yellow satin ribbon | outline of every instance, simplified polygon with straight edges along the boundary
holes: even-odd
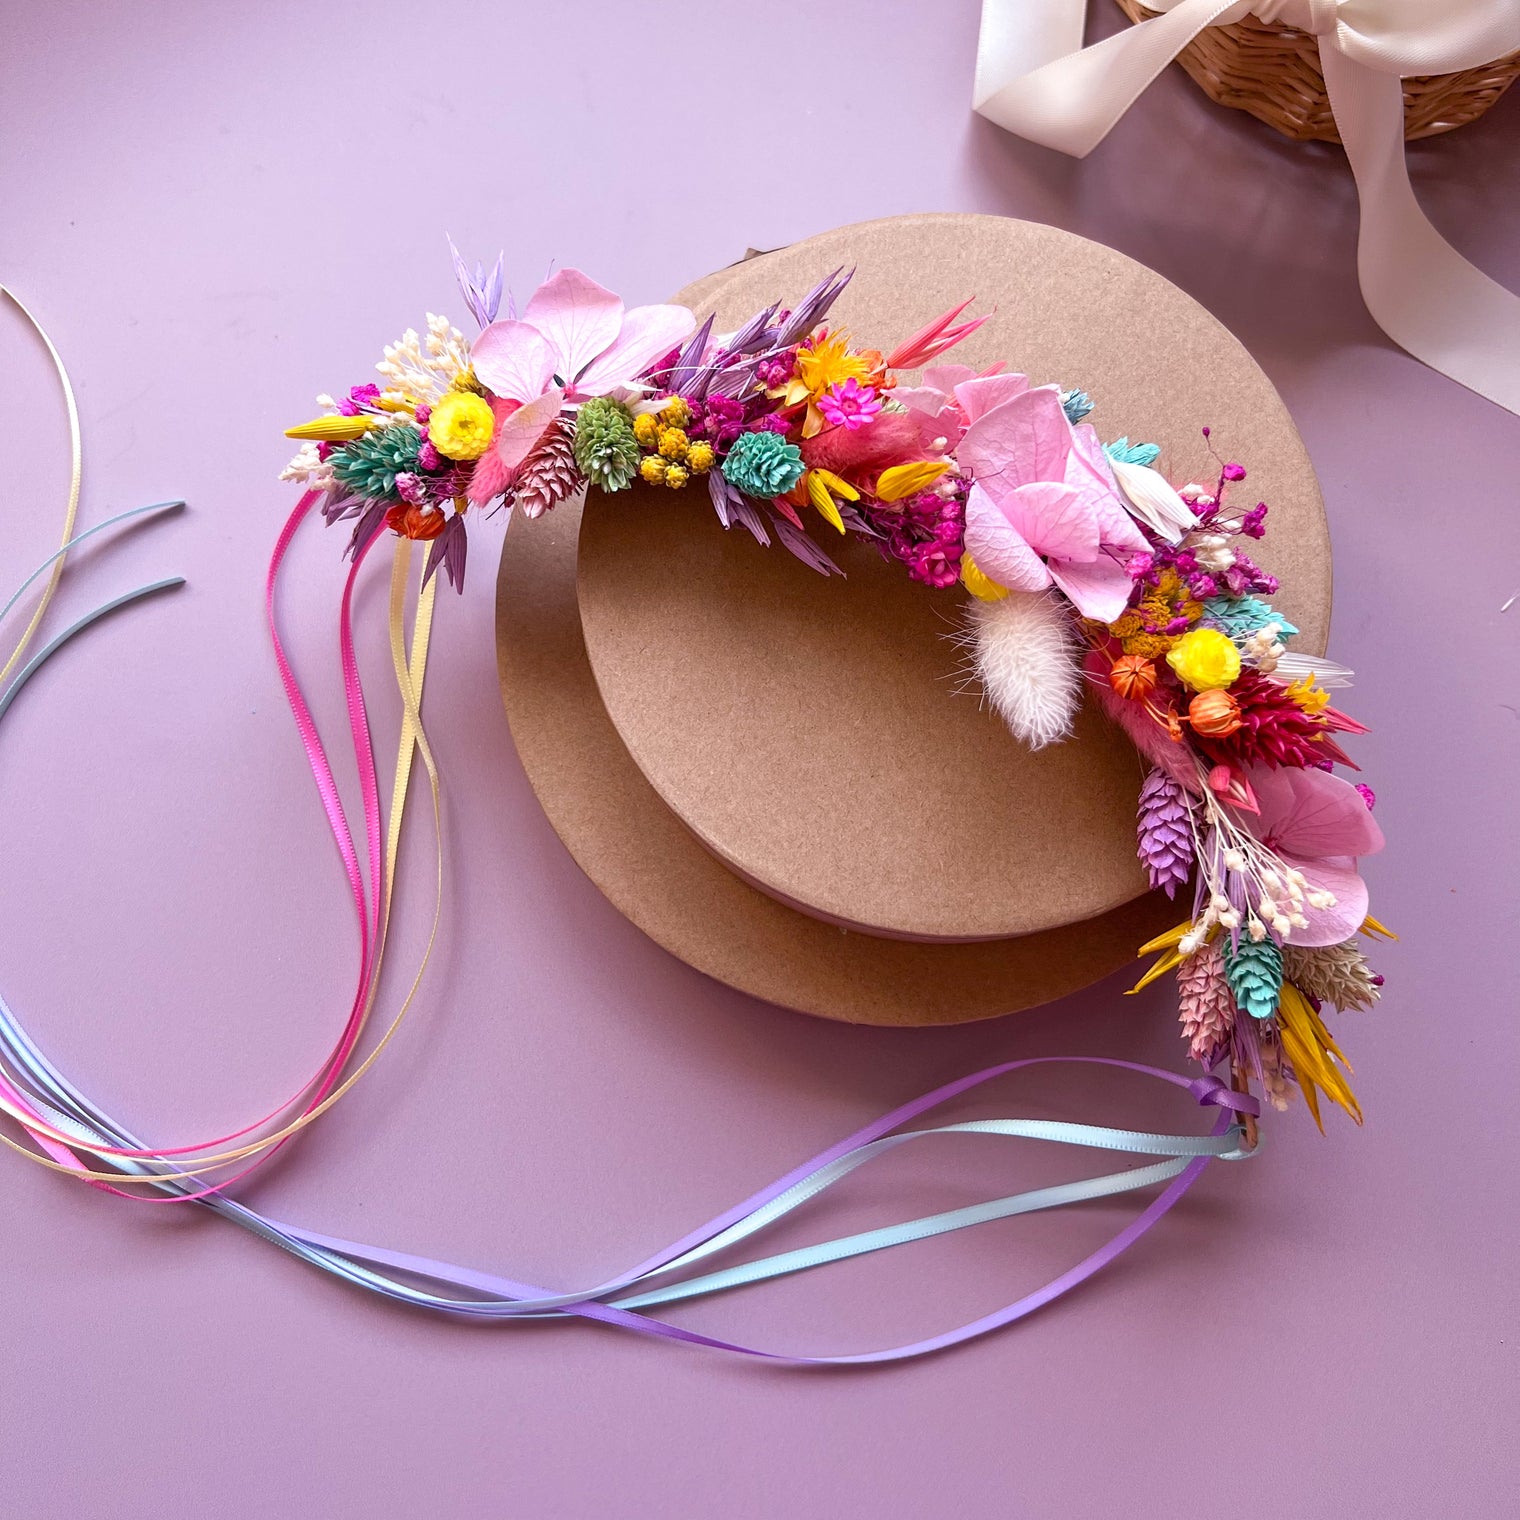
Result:
[[[50,336],[27,305],[9,288],[0,283],[0,294],[8,298],[23,315],[46,347],[63,392],[70,434],[71,476],[61,542],[66,547],[74,536],[82,483],[82,447],[79,414],[75,393],[61,357]],[[25,653],[43,618],[62,577],[66,555],[60,554],[54,564],[32,616],[15,647],[0,672],[0,687],[7,680]]]

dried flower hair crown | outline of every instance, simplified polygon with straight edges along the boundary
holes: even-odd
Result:
[[[502,267],[471,269],[454,253],[463,298],[481,330],[472,342],[441,316],[386,349],[374,382],[320,400],[325,414],[288,431],[302,446],[282,476],[321,493],[325,518],[351,522],[350,555],[386,531],[430,544],[426,570],[463,587],[470,511],[514,507],[533,519],[591,485],[607,493],[645,486],[705,492],[723,528],[742,525],[764,546],[773,539],[819,574],[841,573],[807,528],[814,517],[834,533],[864,538],[927,587],[965,586],[976,671],[990,701],[1020,739],[1036,749],[1066,737],[1086,689],[1152,767],[1139,792],[1138,851],[1152,885],[1172,895],[1192,883],[1190,917],[1140,952],[1161,954],[1139,985],[1176,970],[1183,1032],[1193,1058],[1285,1108],[1296,1085],[1319,1122],[1321,1093],[1361,1119],[1323,1009],[1369,1009],[1382,986],[1360,949],[1359,936],[1388,933],[1370,915],[1356,859],[1383,847],[1370,789],[1333,774],[1351,763],[1337,737],[1365,730],[1332,703],[1352,672],[1291,647],[1297,629],[1267,601],[1279,588],[1244,548],[1265,534],[1266,503],[1239,504],[1245,468],[1222,460],[1215,481],[1176,487],[1155,469],[1156,444],[1099,440],[1088,395],[1006,372],[937,361],[987,320],[961,303],[887,352],[860,347],[826,319],[851,274],[836,270],[788,310],[775,302],[728,335],[679,305],[631,307],[574,268],[552,274],[518,311],[503,294]]]

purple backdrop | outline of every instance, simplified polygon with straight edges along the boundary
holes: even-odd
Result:
[[[503,243],[519,289],[555,260],[581,264],[634,300],[658,299],[705,269],[838,223],[920,209],[972,209],[1046,220],[1113,244],[1183,285],[1245,340],[1286,396],[1323,479],[1338,563],[1334,653],[1361,672],[1354,707],[1375,729],[1357,745],[1393,846],[1369,867],[1377,911],[1406,937],[1381,955],[1390,991],[1378,1012],[1341,1020],[1369,1123],[1276,1121],[1259,1160],[1208,1175],[1183,1208],[1114,1271],[1024,1327],[940,1359],[872,1376],[783,1374],[580,1328],[491,1332],[439,1323],[353,1295],[206,1216],[122,1204],[0,1157],[0,1401],[7,1511],[36,1520],[250,1516],[699,1516],[1500,1515],[1514,1512],[1515,647],[1520,613],[1497,610],[1520,585],[1520,422],[1401,355],[1370,323],[1354,288],[1355,197],[1342,157],[1212,108],[1174,70],[1086,164],[1017,143],[969,115],[974,2],[506,5],[23,6],[11,0],[0,58],[0,271],[49,323],[79,382],[88,459],[83,518],[182,493],[192,513],[78,558],[58,616],[174,568],[192,585],[78,644],[12,712],[0,772],[0,987],[71,1074],[162,1143],[247,1121],[310,1070],[343,1015],[355,946],[341,879],[260,628],[261,568],[291,495],[272,481],[314,393],[362,379],[383,343],[428,308],[456,311],[442,230],[484,255]],[[489,532],[464,599],[443,604],[428,708],[448,787],[448,901],[441,952],[414,1021],[360,1091],[248,1191],[287,1220],[570,1286],[620,1268],[893,1102],[992,1059],[1060,1049],[1181,1063],[1165,994],[1121,1001],[1119,983],[1006,1023],[919,1035],[840,1028],[781,1013],[709,984],[641,938],[583,880],[538,812],[514,757],[495,685]],[[1124,1207],[1011,1223],[684,1310],[685,1322],[799,1349],[859,1349],[974,1316],[1069,1260],[1121,1217]],[[1520,287],[1520,95],[1473,128],[1412,148],[1415,180],[1436,223],[1495,276]],[[37,344],[0,312],[8,577],[47,552],[66,479],[61,412]],[[1037,1153],[952,1143],[861,1182],[829,1223],[843,1228],[1013,1189],[1061,1165]],[[296,553],[286,620],[327,722],[339,720],[331,625],[339,543],[313,534]],[[1193,1124],[1177,1105],[1096,1076],[1005,1086],[975,1108]],[[366,658],[384,692],[383,573],[362,594]],[[402,887],[399,977],[425,914],[426,867]]]

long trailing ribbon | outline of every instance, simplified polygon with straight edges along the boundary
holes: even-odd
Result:
[[[360,972],[349,1019],[329,1058],[297,1097],[297,1117],[246,1145],[219,1150],[287,1110],[202,1146],[167,1148],[146,1145],[92,1102],[46,1057],[0,998],[0,1108],[18,1123],[36,1150],[0,1135],[5,1144],[33,1161],[112,1192],[148,1201],[198,1204],[333,1276],[391,1300],[484,1324],[548,1318],[587,1318],[633,1332],[797,1366],[865,1365],[909,1359],[953,1346],[1019,1320],[1080,1284],[1118,1257],[1174,1206],[1211,1160],[1248,1156],[1238,1116],[1255,1116],[1260,1105],[1209,1074],[1193,1080],[1138,1063],[1094,1057],[1043,1057],[1005,1062],[938,1088],[881,1117],[641,1263],[590,1289],[563,1293],[431,1259],[331,1237],[274,1220],[230,1197],[225,1190],[341,1098],[375,1061],[411,1007],[436,940],[442,905],[443,855],[438,768],[423,727],[421,711],[436,583],[423,576],[409,652],[404,631],[411,544],[399,541],[392,567],[389,619],[392,661],[403,710],[391,804],[382,848],[380,795],[352,632],[352,592],[370,544],[356,554],[340,605],[339,644],[350,730],[360,774],[369,873],[366,877],[324,746],[278,632],[274,597],[283,557],[318,498],[309,492],[285,524],[271,562],[265,598],[277,664],[349,885],[360,930]],[[921,1340],[863,1354],[807,1356],[769,1350],[694,1332],[647,1314],[649,1308],[731,1289],[1005,1218],[1162,1185],[1164,1189],[1126,1226],[1069,1271],[993,1313]],[[1029,1191],[693,1275],[691,1270],[760,1233],[881,1155],[912,1142],[947,1133],[1033,1139],[1148,1158],[1149,1165]],[[1048,1063],[1096,1065],[1142,1074],[1178,1087],[1218,1113],[1208,1136],[1170,1135],[1035,1119],[983,1119],[904,1131],[901,1126],[988,1080]],[[420,754],[431,791],[437,867],[433,928],[416,975],[396,1015],[367,1057],[347,1071],[377,997],[411,772]],[[105,615],[183,581],[175,576],[121,595],[70,625],[24,665],[0,700],[0,720],[24,686],[55,652]],[[182,505],[171,503],[135,509],[65,540],[0,611],[52,567],[45,602],[72,545],[115,522]],[[74,453],[70,530],[80,482],[77,417],[63,364],[48,343],[70,404]],[[236,1175],[203,1185],[204,1174],[253,1157]],[[15,667],[42,617],[35,615],[6,668]]]
[[[31,1148],[1,1134],[0,1143],[43,1165],[72,1174],[104,1190],[150,1202],[187,1202],[231,1185],[278,1151],[288,1140],[338,1101],[366,1072],[411,1007],[434,944],[442,905],[441,855],[432,932],[407,998],[373,1050],[351,1071],[347,1071],[374,1008],[378,992],[395,872],[414,753],[421,747],[431,786],[435,830],[441,831],[437,771],[421,730],[420,707],[435,599],[435,585],[426,583],[419,592],[410,657],[405,650],[404,618],[411,545],[399,540],[393,567],[390,615],[393,658],[404,709],[387,834],[382,836],[379,788],[352,628],[352,594],[371,540],[353,560],[340,604],[339,648],[351,737],[360,778],[369,871],[366,882],[327,754],[279,635],[275,604],[279,574],[294,534],[318,501],[317,493],[307,493],[296,506],[277,541],[266,580],[266,614],[279,670],[350,886],[360,933],[360,956],[354,996],[341,1034],[312,1077],[288,1100],[254,1122],[213,1139],[172,1147],[81,1145],[78,1135],[62,1132],[0,1079],[0,1111],[15,1120],[31,1142]],[[2,619],[40,576],[49,575],[39,602],[0,675],[0,685],[23,658],[57,588],[68,553],[76,545],[111,526],[139,516],[179,509],[183,502],[160,503],[121,513],[83,532],[74,533],[82,482],[82,448],[76,395],[60,353],[34,313],[14,293],[0,286],[33,328],[48,352],[65,401],[69,425],[71,472],[62,545],[28,576],[0,611]],[[217,1177],[202,1189],[156,1196],[124,1189],[123,1160],[186,1158],[177,1168],[182,1177]],[[176,580],[119,598],[66,631],[28,665],[0,698],[2,715],[34,671],[56,649],[102,614]]]
[[[1237,22],[1252,12],[1265,23],[1281,22],[1315,36],[1328,97],[1359,192],[1358,270],[1365,303],[1383,332],[1421,361],[1510,411],[1520,413],[1520,298],[1477,269],[1446,242],[1420,210],[1409,180],[1404,150],[1402,77],[1452,72],[1486,64],[1520,49],[1520,0],[1145,0],[1160,15],[1083,49],[1085,0],[984,0],[973,99],[975,111],[1009,131],[1075,157],[1090,153],[1156,76],[1205,28]]]

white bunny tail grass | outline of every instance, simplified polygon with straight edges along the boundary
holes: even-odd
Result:
[[[997,601],[972,600],[969,610],[969,637],[978,677],[991,704],[1020,740],[1035,750],[1069,736],[1080,698],[1081,676],[1079,645],[1066,603],[1050,594],[1013,591]]]

